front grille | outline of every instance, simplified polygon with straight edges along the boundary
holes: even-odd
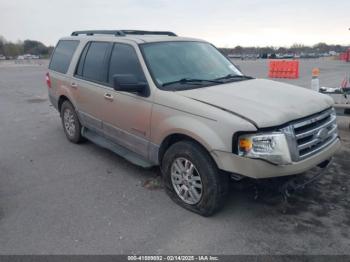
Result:
[[[332,108],[302,120],[292,123],[291,127],[293,131],[296,144],[295,160],[302,160],[307,158],[319,152],[332,143],[338,138],[337,129],[336,117],[334,109]]]

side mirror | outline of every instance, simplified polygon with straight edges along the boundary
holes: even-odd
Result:
[[[113,75],[113,88],[118,91],[122,91],[134,93],[138,93],[145,96],[148,94],[147,83],[145,82],[139,82],[136,76],[132,74],[115,74],[117,75]]]

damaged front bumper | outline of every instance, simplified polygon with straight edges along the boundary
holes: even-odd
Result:
[[[321,177],[329,167],[330,166],[332,162],[332,158],[327,160],[326,160],[318,165],[319,166],[315,167],[316,174],[308,175],[309,174],[294,176],[289,179],[284,183],[280,186],[279,190],[283,195],[286,198],[290,197],[294,192],[304,189],[307,185],[313,182]]]
[[[275,165],[263,160],[243,157],[227,152],[219,151],[212,151],[211,154],[218,166],[220,170],[224,171],[231,174],[237,174],[241,176],[248,177],[260,180],[260,179],[284,177],[289,177],[287,176],[303,173],[319,165],[332,158],[342,144],[338,138],[333,143],[323,150],[308,158],[288,165]]]

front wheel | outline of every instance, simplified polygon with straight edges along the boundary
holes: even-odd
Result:
[[[220,173],[215,163],[206,150],[196,143],[191,141],[183,141],[173,144],[166,152],[162,161],[162,170],[166,191],[173,201],[185,208],[204,216],[209,216],[213,214],[223,206],[227,196],[229,185],[229,179],[227,175]]]

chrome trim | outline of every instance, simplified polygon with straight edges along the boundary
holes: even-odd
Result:
[[[286,138],[289,148],[292,161],[297,161],[299,157],[295,136],[294,129],[291,125],[281,129],[281,132],[285,134]]]
[[[313,151],[311,151],[308,153],[304,155],[299,159],[301,160],[305,159],[310,156],[311,156],[316,153],[320,151],[325,148],[331,144],[336,143],[337,141],[337,137],[339,136],[335,136],[335,139],[332,139],[327,142],[320,147]]]
[[[321,141],[318,140],[320,139],[314,139],[306,143],[298,145],[297,149],[301,150],[316,144]],[[333,135],[334,132],[336,131],[337,127],[335,124],[329,132],[328,130],[327,137],[328,138]]]
[[[312,117],[312,116],[300,122],[293,124],[294,128],[296,128],[313,123],[323,119],[327,117],[334,112],[334,110],[333,108],[325,111],[321,114],[314,117]]]
[[[296,137],[298,139],[306,137],[315,133],[319,130],[332,124],[335,122],[336,122],[336,116],[329,115],[331,116],[331,120],[326,123],[322,124],[322,125],[317,127],[313,129],[300,134],[297,134]],[[308,124],[304,124],[306,125],[310,124],[309,122]]]
[[[288,126],[280,130],[286,135],[286,136],[290,151],[293,162],[297,162],[303,160],[319,152],[336,141],[338,137],[336,117],[334,108],[331,108],[324,111],[314,115],[302,120],[298,120],[293,122]],[[310,125],[322,120],[326,120],[328,122],[320,124],[315,127],[307,127]],[[329,120],[326,118],[330,118]]]

